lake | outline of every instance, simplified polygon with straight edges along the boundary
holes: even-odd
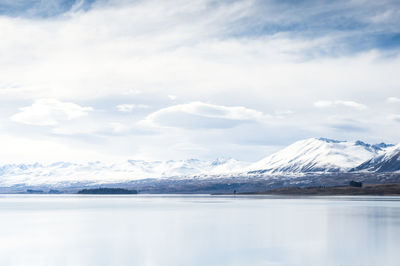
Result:
[[[373,265],[398,266],[400,259],[400,197],[313,197],[305,198],[261,196],[154,195],[100,196],[86,195],[0,195],[0,265],[97,265],[161,265],[165,266],[194,265],[293,265],[362,266]]]

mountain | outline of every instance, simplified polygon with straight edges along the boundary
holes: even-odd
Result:
[[[290,178],[295,174],[303,175],[305,173],[325,173],[336,174],[352,172],[383,172],[400,171],[400,144],[395,146],[382,143],[373,145],[358,141],[353,142],[341,141],[323,138],[312,138],[299,141],[253,164],[238,161],[234,159],[219,158],[215,160],[200,160],[196,159],[159,161],[129,160],[110,163],[96,161],[85,163],[59,162],[48,164],[35,163],[31,164],[7,164],[0,166],[0,188],[15,187],[39,186],[44,185],[51,187],[67,187],[73,185],[84,185],[89,184],[95,186],[103,184],[116,184],[134,182],[140,182],[145,179],[154,180],[156,186],[163,180],[175,180],[179,182],[186,180],[222,180],[235,177],[240,179],[249,180],[259,177],[266,178],[270,175],[273,179],[279,175],[278,181],[286,177]]]
[[[378,155],[370,159],[358,166],[351,170],[353,171],[359,171],[382,172],[391,172],[400,171],[400,144],[389,148],[385,152]]]
[[[196,159],[180,160],[158,161],[129,160],[115,163],[94,162],[82,163],[58,162],[50,164],[42,164],[38,163],[30,164],[7,164],[0,167],[0,187],[4,187],[15,186],[21,184],[33,186],[43,184],[53,185],[68,184],[83,182],[96,183],[100,184],[105,183],[128,182],[134,180],[153,178],[180,177],[193,177],[199,175],[215,175],[224,174],[239,171],[249,164],[231,159],[218,158],[217,160],[211,161],[205,161]]]
[[[312,138],[298,141],[280,151],[269,156],[249,166],[249,173],[295,173],[318,172],[345,172],[357,166],[384,151],[390,146],[384,143],[373,145],[368,144],[361,141],[351,142],[334,140],[323,138]]]

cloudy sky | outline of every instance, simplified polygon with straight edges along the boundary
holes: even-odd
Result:
[[[255,161],[299,139],[314,137],[396,143],[400,141],[400,3],[396,1],[353,1],[231,0],[218,1],[204,0],[132,0],[84,0],[0,0],[0,162],[86,161],[124,159],[162,160],[169,159],[232,157],[242,160]]]

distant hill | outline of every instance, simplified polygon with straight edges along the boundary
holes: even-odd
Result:
[[[78,191],[78,194],[137,194],[137,191],[135,190],[129,190],[121,188],[98,188],[96,189],[85,189]]]

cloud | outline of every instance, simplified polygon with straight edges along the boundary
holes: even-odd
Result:
[[[41,138],[63,143],[68,147],[75,143],[108,154],[112,153],[130,156],[146,155],[166,159],[203,156],[216,157],[222,155],[253,158],[267,155],[267,151],[259,147],[268,144],[285,145],[298,139],[317,135],[335,138],[362,138],[367,140],[378,137],[395,142],[400,140],[397,134],[399,123],[381,118],[397,112],[396,106],[385,101],[387,97],[398,96],[400,60],[399,53],[399,5],[392,0],[366,1],[295,1],[204,0],[186,1],[178,0],[114,1],[104,0],[66,1],[7,0],[0,3],[1,54],[0,61],[0,133],[15,135],[33,139]],[[54,125],[50,127],[26,127],[9,119],[21,106],[29,105],[36,99],[57,99],[61,102],[79,103],[81,108],[91,106],[98,111],[70,120],[64,112],[52,110],[48,115],[29,114],[30,110],[12,117],[24,123]],[[337,116],[332,127],[325,124],[329,119],[327,112],[317,112],[310,103],[320,99],[333,99],[315,104]],[[217,114],[204,113],[195,103],[219,103],[210,108]],[[231,107],[239,106],[257,113],[237,115]],[[179,147],[201,147],[202,152],[186,153]],[[357,131],[352,121],[359,121],[366,131]],[[101,137],[103,142],[96,144],[96,137]],[[343,101],[334,99],[354,99],[354,101]]]
[[[351,124],[347,123],[340,123],[338,124],[334,124],[330,125],[332,128],[340,131],[349,132],[363,132],[368,131],[368,129],[362,126],[352,123]]]
[[[400,98],[396,97],[388,97],[387,100],[388,103],[400,103]]]
[[[389,119],[396,122],[400,122],[400,114],[391,114],[393,115],[389,115]]]
[[[83,107],[74,103],[66,102],[62,102],[58,100],[54,99],[41,99],[37,100],[30,106],[20,108],[20,112],[11,116],[10,119],[15,122],[31,125],[48,126],[53,126],[59,124],[60,121],[70,120],[88,115],[88,113],[94,109],[90,107]]]
[[[177,96],[175,95],[168,95],[168,98],[171,100],[176,100]]]
[[[200,102],[192,102],[192,103],[176,105],[164,108],[152,113],[145,118],[144,122],[148,124],[162,126],[184,128],[194,129],[199,128],[231,128],[243,123],[255,122],[259,122],[263,121],[269,117],[261,112],[241,106],[226,106],[211,104]]]
[[[353,108],[353,109],[362,110],[366,109],[368,107],[365,105],[357,102],[351,101],[335,101],[336,106],[337,105],[340,105]]]
[[[322,100],[314,102],[314,106],[318,108],[326,108],[330,107],[343,106],[352,108],[358,110],[364,110],[368,107],[366,105],[353,101],[345,101],[341,100],[333,101],[327,101]]]
[[[120,104],[115,107],[121,112],[131,112],[135,109],[145,109],[149,108],[149,106],[144,104]]]
[[[47,18],[56,16],[64,14],[66,12],[77,12],[81,10],[87,10],[94,1],[92,0],[66,0],[68,1],[52,0],[41,1],[35,0],[2,0],[0,3],[0,15],[4,15],[24,17],[37,18]]]
[[[320,108],[332,107],[334,104],[334,102],[330,101],[325,101],[322,100],[314,102],[314,106]]]

